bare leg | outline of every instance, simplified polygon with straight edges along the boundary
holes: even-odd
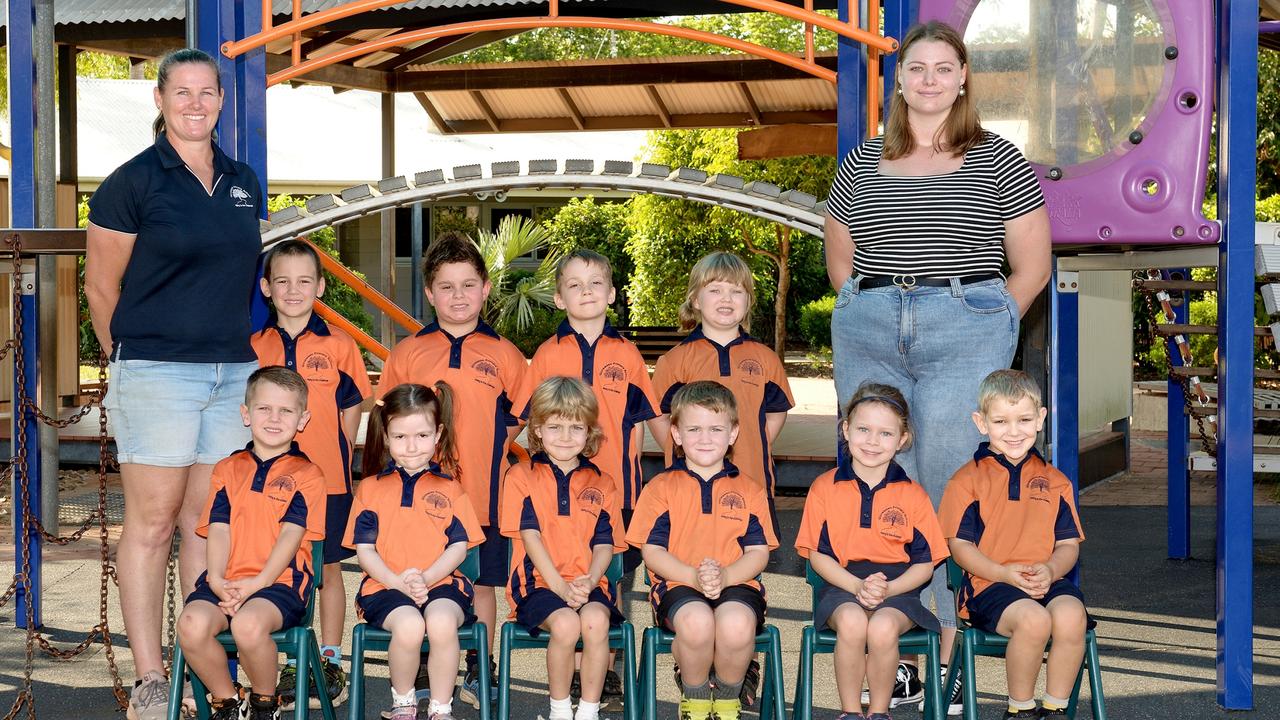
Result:
[[[184,496],[181,509],[178,516],[178,523],[182,537],[179,553],[180,583],[184,597],[194,590],[195,582],[199,575],[207,569],[206,540],[195,533],[195,529],[202,524],[200,514],[208,498],[213,465],[195,464],[188,469]]]
[[[745,676],[747,668],[754,655],[757,619],[751,608],[741,602],[726,602],[715,609],[715,632],[714,665],[718,679],[731,684],[741,683]]]
[[[319,601],[321,636],[321,645],[341,646],[345,624],[347,603],[341,563],[326,563],[323,568],[323,584],[319,592]]]
[[[170,468],[128,463],[120,467],[125,500],[125,519],[117,550],[117,576],[119,580],[122,614],[134,661],[137,678],[151,671],[163,673],[161,654],[161,624],[165,591],[165,573],[172,537],[186,489],[188,468]]]
[[[1051,619],[1053,643],[1049,651],[1046,684],[1048,694],[1058,698],[1069,698],[1082,663],[1085,650],[1084,636],[1087,628],[1087,616],[1084,606],[1077,598],[1069,596],[1059,596],[1050,601],[1047,606]]]
[[[473,603],[473,610],[478,620],[484,623],[489,646],[493,648],[493,635],[495,631],[497,619],[497,587],[481,585],[474,585],[475,593]]]
[[[425,611],[426,633],[431,649],[427,663],[432,701],[439,703],[451,702],[458,670],[460,650],[458,630],[464,619],[464,613],[457,603],[448,599],[439,599],[430,602]]]
[[[275,695],[278,677],[278,649],[269,634],[282,628],[283,620],[280,611],[273,603],[262,598],[251,598],[242,605],[230,623],[231,632],[236,641],[239,660],[255,693],[261,695]]]
[[[835,678],[842,712],[861,713],[861,693],[866,667],[868,616],[865,610],[857,603],[845,602],[834,611],[827,623],[837,633],[837,641],[834,653]]]
[[[576,645],[581,635],[581,623],[577,612],[567,607],[556,610],[547,618],[542,627],[550,632],[546,656],[547,673],[550,698],[558,700],[569,697],[571,680],[573,673],[573,659]]]
[[[383,623],[383,628],[392,634],[388,649],[388,661],[391,685],[394,692],[403,695],[413,690],[419,664],[422,641],[426,631],[426,620],[413,606],[402,606],[389,613]]]
[[[178,640],[191,671],[202,680],[215,700],[235,696],[235,690],[229,671],[226,653],[215,636],[228,628],[230,618],[216,605],[203,601],[197,601],[185,606],[175,626]]]
[[[707,682],[715,653],[716,629],[716,618],[710,606],[702,602],[688,602],[678,608],[670,620],[675,636],[672,645],[672,653],[679,667],[682,684],[686,686],[698,686]]]
[[[1006,667],[1009,697],[1015,700],[1030,700],[1034,698],[1035,684],[1043,658],[1044,650],[1051,634],[1051,618],[1049,612],[1036,601],[1024,598],[1013,603],[1002,614],[997,627],[997,633],[1010,638],[1006,653]]]
[[[606,673],[612,658],[608,647],[608,638],[610,613],[607,607],[597,602],[592,602],[583,606],[579,611],[583,648],[580,674],[582,689],[582,700],[589,702],[600,702]]]
[[[869,713],[888,713],[890,700],[893,690],[898,659],[898,645],[900,636],[915,625],[904,613],[892,608],[881,608],[872,614],[867,624],[867,663],[866,668],[867,682],[870,693]]]

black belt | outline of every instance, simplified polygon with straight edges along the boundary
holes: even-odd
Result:
[[[923,286],[932,287],[947,287],[951,285],[952,278],[918,276],[907,274],[887,276],[863,276],[858,285],[860,289],[878,288],[894,286],[909,290],[915,287]],[[968,285],[1003,278],[999,273],[989,273],[958,278],[961,285]]]

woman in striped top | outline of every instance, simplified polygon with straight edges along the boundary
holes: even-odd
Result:
[[[858,386],[869,380],[901,387],[917,420],[914,448],[897,456],[906,473],[923,483],[936,506],[951,475],[970,457],[980,438],[970,418],[980,381],[992,370],[1007,368],[1013,359],[1021,313],[1044,288],[1050,273],[1049,221],[1035,173],[1015,145],[981,128],[968,78],[967,52],[959,33],[945,24],[932,22],[912,28],[902,42],[896,85],[883,137],[871,138],[843,159],[830,194],[824,234],[828,274],[838,295],[831,324],[837,392],[842,409]],[[943,656],[948,658],[955,627],[954,606],[941,569],[921,598],[927,607],[932,600],[943,627]],[[918,681],[900,682],[894,706],[917,694]]]

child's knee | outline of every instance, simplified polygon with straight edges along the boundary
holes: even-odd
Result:
[[[1052,623],[1052,633],[1054,638],[1082,640],[1087,629],[1087,613],[1082,603],[1074,598],[1063,597],[1054,600],[1050,606],[1050,612]]]
[[[558,640],[566,642],[577,640],[581,634],[582,624],[574,610],[562,609],[551,614],[546,621],[553,640]]]
[[[716,618],[709,607],[700,603],[689,603],[679,609],[672,621],[675,634],[680,637],[682,641],[699,644],[710,644],[715,638],[717,625]]]
[[[459,618],[461,614],[456,605],[452,603],[448,605],[438,607],[433,603],[428,609],[425,615],[425,628],[427,637],[434,642],[440,642],[451,637],[456,638],[460,622]]]
[[[1015,613],[1011,629],[1013,636],[1031,639],[1049,639],[1053,622],[1048,610],[1037,603],[1026,601],[1021,601],[1008,609]]]
[[[728,603],[720,607],[716,614],[716,634],[718,642],[730,642],[736,644],[745,644],[753,641],[756,635],[757,620],[753,612],[744,605],[737,603]]]
[[[610,614],[607,608],[597,603],[590,603],[582,609],[580,613],[581,633],[584,638],[594,638],[607,637],[609,629]]]
[[[846,604],[837,608],[827,621],[827,625],[836,632],[838,639],[848,642],[861,642],[865,640],[868,628],[868,621],[866,613],[858,606]]]
[[[873,616],[867,626],[867,646],[870,651],[889,652],[897,652],[898,643],[900,638],[900,628],[896,621],[883,615]]]
[[[180,642],[185,645],[212,637],[220,630],[215,627],[211,614],[197,611],[193,606],[180,614],[177,622],[176,631]]]
[[[239,645],[258,641],[267,636],[273,631],[268,619],[263,613],[247,613],[242,611],[233,616],[230,623],[230,628],[233,636]]]

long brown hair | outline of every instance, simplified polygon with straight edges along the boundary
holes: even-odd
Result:
[[[220,71],[218,64],[210,55],[201,50],[193,48],[184,48],[169,52],[159,61],[157,73],[157,86],[162,94],[167,86],[170,73],[176,65],[191,64],[203,64],[210,68],[213,72],[217,81],[218,90],[222,90]],[[163,112],[158,112],[157,116],[153,122],[153,138],[157,138],[166,128]]]
[[[435,449],[435,458],[443,472],[457,480],[459,471],[455,443],[452,430],[454,395],[448,384],[441,380],[432,388],[417,384],[401,384],[392,389],[376,404],[370,414],[363,459],[363,476],[368,477],[375,476],[384,470],[389,459],[387,448],[386,434],[389,423],[394,418],[415,414],[422,414],[438,425],[440,430]]]
[[[956,98],[947,117],[932,140],[935,152],[948,151],[955,157],[961,156],[981,142],[984,132],[977,112],[972,73],[968,73],[965,85],[966,92]],[[886,121],[882,155],[883,159],[892,160],[907,156],[916,148],[916,142],[910,126],[907,105],[903,96],[900,76],[895,74],[894,83],[895,87]],[[898,74],[905,64],[908,52],[916,42],[933,41],[945,43],[955,51],[962,68],[968,68],[968,54],[962,36],[948,24],[936,20],[913,26],[903,39],[898,55]]]

